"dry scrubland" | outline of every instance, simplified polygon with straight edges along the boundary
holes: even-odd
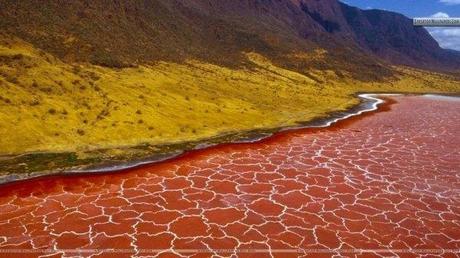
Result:
[[[0,155],[13,155],[28,152],[41,152],[84,151],[93,149],[125,147],[147,143],[152,145],[202,139],[231,132],[292,125],[299,121],[304,121],[323,116],[332,111],[342,110],[359,103],[352,95],[358,91],[378,92],[458,92],[458,81],[443,75],[407,68],[395,67],[397,74],[379,82],[364,82],[351,79],[352,75],[344,74],[337,75],[334,71],[310,70],[304,75],[272,65],[270,61],[256,53],[246,53],[248,61],[254,64],[248,68],[226,68],[194,60],[190,60],[184,64],[161,62],[151,65],[132,68],[113,69],[87,64],[70,65],[20,40],[1,40],[0,49]],[[328,53],[317,52],[308,54],[294,54],[295,58],[306,59],[321,58]]]

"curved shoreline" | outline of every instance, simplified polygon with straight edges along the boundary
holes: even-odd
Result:
[[[35,172],[22,176],[18,175],[5,177],[0,179],[0,186],[26,181],[47,177],[60,176],[73,176],[111,173],[115,173],[137,168],[144,166],[152,165],[173,160],[191,153],[221,145],[228,144],[241,144],[258,142],[272,138],[279,134],[295,130],[328,128],[340,122],[353,117],[359,117],[363,114],[378,111],[380,105],[386,102],[383,98],[387,96],[409,95],[411,94],[389,93],[362,93],[356,95],[361,99],[359,104],[345,111],[337,112],[331,112],[327,117],[316,119],[306,122],[299,122],[299,126],[292,126],[269,129],[244,132],[235,139],[230,138],[227,142],[224,136],[218,136],[198,142],[190,142],[191,148],[185,148],[168,153],[160,154],[136,161],[126,162],[113,162],[116,164],[101,165],[101,164],[88,169],[75,169]],[[421,94],[425,96],[443,96],[436,94]],[[221,137],[225,140],[212,142],[213,139],[220,139]]]
[[[29,174],[10,175],[0,179],[0,185],[4,185],[46,177],[59,176],[65,176],[108,173],[114,173],[149,165],[155,164],[172,160],[188,153],[205,149],[224,144],[231,144],[252,143],[267,139],[283,132],[312,128],[326,128],[340,121],[369,112],[376,111],[379,105],[386,102],[376,96],[381,96],[400,95],[398,94],[383,94],[363,93],[356,96],[360,98],[359,104],[345,111],[339,112],[331,112],[327,117],[316,119],[306,122],[299,122],[298,126],[281,127],[277,128],[244,132],[236,139],[232,139],[214,142],[211,140],[221,138],[218,136],[211,138],[192,144],[191,148],[185,148],[172,153],[165,153],[162,155],[157,155],[140,160],[120,163],[114,161],[112,164],[104,164],[97,165],[93,168],[79,169],[68,169],[49,171],[33,172]],[[225,138],[225,135],[220,137]]]
[[[376,94],[360,94],[357,96],[361,98],[361,103],[356,107],[351,108],[350,110],[358,109],[358,111],[350,114],[348,111],[338,112],[345,115],[341,117],[335,117],[335,116],[322,119],[317,119],[305,123],[309,125],[292,126],[277,128],[273,133],[262,133],[258,136],[244,137],[235,141],[223,142],[212,144],[207,144],[205,139],[202,144],[198,144],[195,148],[187,150],[182,150],[180,154],[159,160],[140,162],[135,162],[131,164],[127,164],[99,169],[92,169],[73,171],[69,171],[69,173],[75,172],[76,173],[114,172],[134,168],[145,165],[157,163],[175,158],[188,152],[193,151],[201,150],[213,147],[218,145],[225,144],[254,143],[271,137],[278,133],[287,131],[311,128],[325,128],[342,120],[365,113],[377,110],[379,105],[385,102],[385,100],[374,97]],[[377,94],[383,96],[398,95],[400,94]],[[362,100],[370,102],[370,107],[365,104],[368,104]],[[316,125],[317,121],[321,121],[320,125]],[[268,131],[272,129],[267,129]]]

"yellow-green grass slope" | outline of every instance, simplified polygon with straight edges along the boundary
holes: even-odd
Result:
[[[309,70],[307,76],[274,66],[270,61],[256,53],[246,53],[248,60],[254,64],[251,68],[226,68],[194,60],[181,64],[161,62],[134,68],[112,69],[86,64],[68,64],[22,41],[1,39],[0,48],[0,156],[37,152],[80,152],[97,149],[114,149],[145,144],[154,145],[199,140],[231,132],[293,125],[300,121],[306,121],[326,115],[330,112],[343,110],[357,104],[359,100],[353,96],[356,92],[458,92],[458,81],[444,75],[406,68],[394,67],[398,74],[381,82],[362,82],[354,80],[347,74],[336,75],[333,71]],[[322,58],[325,52],[316,52],[308,54],[300,53],[293,54],[293,58]]]

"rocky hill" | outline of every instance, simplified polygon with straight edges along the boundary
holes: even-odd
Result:
[[[255,51],[265,55],[284,67],[300,70],[312,67],[363,73],[364,65],[373,71],[377,67],[383,75],[387,72],[381,65],[382,60],[396,64],[402,64],[426,68],[446,69],[460,66],[459,55],[453,57],[440,47],[425,29],[412,27],[411,20],[401,15],[381,10],[361,10],[333,0],[183,0],[65,1],[52,0],[40,1],[25,1],[3,0],[0,12],[0,27],[3,32],[20,38],[67,61],[81,61],[113,67],[123,67],[160,60],[179,61],[190,58],[226,65],[238,65],[245,62],[242,52]],[[313,49],[326,49],[329,55],[322,62],[298,60],[286,56],[294,51],[308,52]]]

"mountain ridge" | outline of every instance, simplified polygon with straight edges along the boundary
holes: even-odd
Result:
[[[165,60],[180,62],[186,59],[193,58],[226,65],[238,65],[245,62],[242,52],[256,51],[267,56],[283,66],[292,68],[301,66],[296,60],[289,60],[284,56],[293,52],[309,52],[313,49],[326,49],[329,59],[303,64],[305,69],[312,66],[336,70],[348,70],[352,73],[363,73],[363,64],[377,67],[387,74],[381,62],[438,70],[452,70],[460,67],[459,59],[451,56],[439,46],[424,28],[414,28],[407,17],[389,12],[377,10],[361,10],[335,0],[235,0],[231,1],[215,0],[162,0],[146,1],[140,0],[118,1],[87,1],[81,0],[62,3],[56,0],[38,1],[19,1],[5,0],[1,13],[0,27],[3,32],[20,38],[69,62],[87,62],[112,67],[125,67],[141,63]],[[347,56],[356,56],[356,60],[342,60]]]

